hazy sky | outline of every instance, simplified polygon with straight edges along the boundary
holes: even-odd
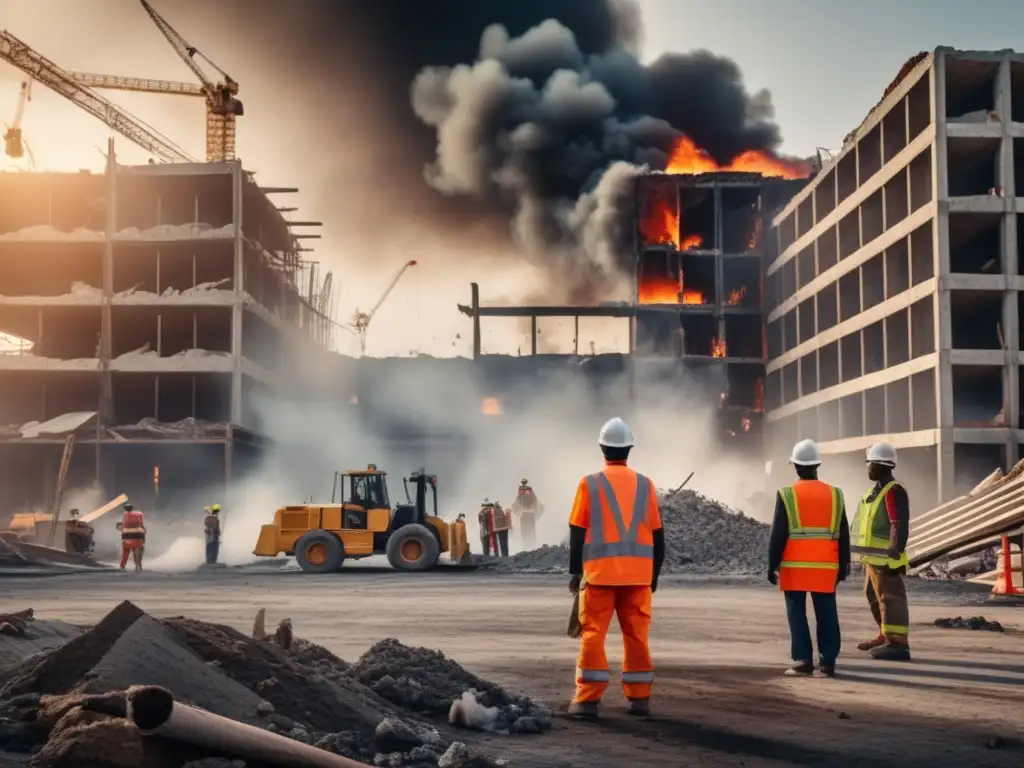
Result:
[[[908,57],[940,45],[989,50],[1011,47],[1024,52],[1024,0],[639,0],[644,16],[646,61],[665,51],[704,48],[737,61],[749,91],[770,90],[787,154],[810,156],[818,146],[838,151],[844,136],[861,122]],[[367,162],[345,127],[328,148],[315,130],[317,110],[324,108],[307,91],[272,71],[252,76],[251,56],[271,62],[275,48],[226,34],[231,28],[195,23],[192,13],[203,7],[201,0],[161,0],[157,5],[200,50],[207,51],[243,84],[246,117],[239,123],[239,153],[263,184],[299,185],[301,216],[331,223],[333,209],[345,204],[323,179],[333,166]],[[469,322],[454,311],[455,301],[467,301],[473,254],[467,254],[464,271],[454,276],[431,260],[422,242],[394,246],[369,258],[346,243],[343,227],[327,227],[316,252],[335,273],[338,317],[347,317],[355,305],[367,309],[397,266],[413,255],[421,259],[416,278],[404,279],[378,317],[376,331],[371,330],[373,353],[466,352]],[[67,69],[186,80],[191,76],[134,0],[0,0],[0,24]],[[23,125],[41,168],[66,170],[85,167],[101,170],[108,129],[59,97],[38,86]],[[199,156],[203,151],[203,110],[201,102],[134,94],[115,94],[110,98]],[[12,119],[21,73],[0,62],[0,123]],[[485,275],[480,284],[485,295],[496,287],[515,293],[516,280],[535,280],[531,271],[517,277],[507,261],[501,280]],[[117,147],[123,163],[145,162],[146,154],[121,139]],[[438,326],[422,340],[409,327],[421,328],[425,317]],[[366,120],[354,112],[351,121]]]

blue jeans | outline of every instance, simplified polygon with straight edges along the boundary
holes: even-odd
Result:
[[[206,542],[206,564],[216,564],[219,552],[220,541]]]
[[[840,627],[835,593],[810,593],[815,615],[819,662],[823,665],[834,665],[839,654],[841,645]],[[807,617],[806,591],[785,591],[785,596],[787,615],[791,636],[791,658],[797,662],[813,662],[813,647]]]

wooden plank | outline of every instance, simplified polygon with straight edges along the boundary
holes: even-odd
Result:
[[[127,501],[127,496],[122,494],[98,508],[78,518],[83,522],[90,523],[117,507]]]
[[[53,546],[65,490],[68,471],[75,444],[75,437],[73,433],[67,436],[62,457],[56,490],[50,530],[47,543],[49,547]]]

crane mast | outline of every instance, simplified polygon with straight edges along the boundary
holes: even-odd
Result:
[[[236,137],[236,118],[244,115],[243,103],[236,98],[239,88],[238,83],[216,64],[190,44],[145,0],[139,1],[156,26],[178,55],[194,74],[201,84],[200,92],[205,96],[207,103],[207,162],[220,162],[235,159]],[[215,83],[207,76],[196,60],[200,56],[224,78],[221,82]],[[125,90],[142,90],[138,88],[125,88]]]
[[[56,92],[154,156],[168,162],[197,162],[187,152],[114,104],[75,80],[73,76],[5,30],[0,30],[0,60],[6,61],[36,81]]]

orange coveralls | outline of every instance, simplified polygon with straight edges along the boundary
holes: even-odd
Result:
[[[120,564],[121,569],[125,568],[130,554],[137,569],[141,569],[145,540],[144,514],[137,510],[124,512],[121,531],[122,543],[122,556]]]
[[[644,700],[650,697],[653,680],[653,666],[648,641],[651,616],[653,566],[653,532],[662,527],[655,489],[649,479],[628,468],[624,462],[608,462],[603,472],[581,478],[569,521],[570,525],[588,530],[584,547],[584,585],[580,593],[579,617],[582,627],[581,645],[577,664],[575,702],[598,702],[611,681],[605,642],[613,613],[617,616],[624,644],[622,684],[626,697],[631,700]]]

